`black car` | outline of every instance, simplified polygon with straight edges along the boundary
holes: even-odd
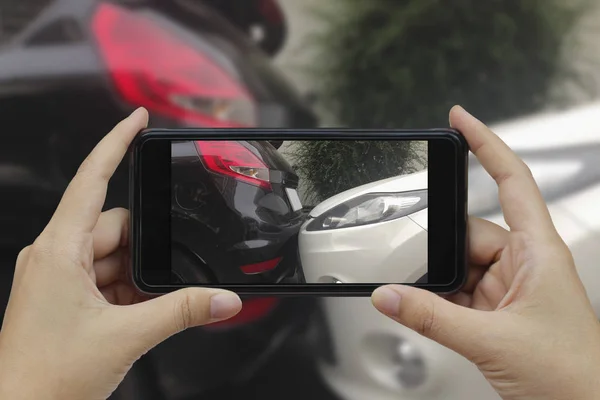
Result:
[[[0,4],[0,211],[0,252],[17,254],[19,248],[31,243],[48,221],[68,183],[87,154],[114,125],[139,106],[145,106],[150,112],[150,127],[172,128],[189,127],[266,127],[310,128],[318,125],[314,113],[272,63],[270,54],[277,46],[269,45],[266,53],[245,34],[254,17],[239,27],[234,24],[241,17],[221,14],[234,9],[239,0],[221,0],[222,8],[216,8],[201,0],[2,0]],[[215,327],[192,329],[160,345],[138,361],[122,386],[114,395],[114,399],[177,400],[196,396],[253,376],[280,347],[300,336],[315,308],[312,299],[245,298],[243,311],[234,319]],[[109,186],[106,208],[128,206],[128,165],[124,162],[117,170]],[[256,6],[258,11],[277,5],[275,0],[246,0],[243,7]],[[284,32],[285,21],[279,21],[267,32]],[[269,18],[257,21],[264,25]]]
[[[0,198],[0,225],[12,234],[0,237],[1,245],[19,246],[32,241],[48,220],[68,182],[81,162],[103,135],[138,106],[145,106],[150,112],[150,127],[172,128],[183,127],[280,127],[309,128],[317,125],[316,116],[290,84],[272,64],[269,56],[258,47],[216,10],[197,0],[131,0],[110,1],[88,0],[11,0],[0,3],[0,111],[0,190],[11,195]],[[128,176],[124,162],[114,175],[108,194],[107,207],[128,206]]]
[[[172,269],[175,282],[192,283],[276,283],[286,279],[290,281],[303,282],[303,276],[298,265],[297,235],[306,216],[297,197],[298,177],[288,163],[268,141],[223,141],[183,141],[171,142],[171,176],[172,194],[171,207]]]

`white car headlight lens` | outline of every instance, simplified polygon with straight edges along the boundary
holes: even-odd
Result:
[[[414,191],[395,193],[375,193],[363,195],[334,207],[313,220],[307,227],[307,231],[317,231],[346,228],[382,222],[391,220],[403,217],[421,210],[427,207],[428,203],[428,190],[420,190]]]

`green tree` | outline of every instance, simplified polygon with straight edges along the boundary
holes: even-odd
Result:
[[[424,142],[384,141],[367,141],[363,140],[351,141],[322,141],[314,140],[298,142],[292,156],[297,172],[301,175],[310,200],[317,202],[354,187],[368,183],[414,171],[425,164],[424,150]]]
[[[557,0],[335,0],[326,4],[332,7],[318,12],[328,28],[310,38],[312,46],[317,46],[321,52],[316,64],[311,67],[320,89],[319,96],[325,108],[333,113],[336,121],[341,125],[360,128],[425,128],[447,126],[447,112],[453,104],[460,104],[488,123],[532,113],[549,105],[567,101],[552,90],[558,81],[583,79],[574,64],[562,60],[563,49],[572,41],[575,27],[590,5],[589,1]],[[329,164],[327,172],[341,189],[359,183],[355,174],[348,174],[357,162],[350,153],[339,159],[344,144],[338,143],[334,149],[331,143],[316,144],[306,142],[297,166],[303,171]],[[398,155],[395,162],[399,170],[410,164]],[[321,198],[330,191],[320,183],[315,187]],[[314,180],[318,174],[312,170],[307,176]],[[413,154],[406,144],[405,157]],[[398,154],[397,147],[388,150]]]

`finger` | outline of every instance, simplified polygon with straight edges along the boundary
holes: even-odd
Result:
[[[471,150],[485,169],[496,182],[499,189],[499,198],[506,222],[512,230],[516,230],[546,234],[555,230],[547,208],[535,181],[528,167],[504,142],[481,122],[468,113],[461,106],[454,106],[450,112],[450,125],[461,132],[467,141]]]
[[[508,243],[509,237],[509,232],[500,226],[492,222],[479,218],[473,217],[469,217],[468,223],[469,261],[475,265],[488,267],[499,259],[502,251]]]
[[[120,280],[125,282],[127,263],[127,250],[122,248],[99,260],[94,262],[93,266],[96,278],[96,286],[101,288]]]
[[[481,348],[481,340],[487,340],[477,334],[484,322],[480,312],[454,304],[447,300],[431,292],[413,287],[398,285],[388,285],[381,287],[374,291],[372,298],[373,303],[379,311],[418,333],[443,345],[467,357]]]
[[[469,268],[466,282],[461,291],[467,293],[472,293],[488,270],[490,266],[499,259],[502,251],[507,244],[509,232],[503,228],[489,221],[474,217],[469,217],[468,225],[469,255]]]
[[[467,307],[471,307],[472,297],[472,295],[462,291],[446,296],[442,296],[442,297],[451,302],[460,306]]]
[[[117,281],[98,289],[101,293],[110,304],[122,306],[136,304],[149,299],[149,296],[143,294],[136,290],[134,286],[123,281]]]
[[[73,233],[90,233],[96,224],[105,200],[108,182],[126,153],[130,144],[138,132],[147,126],[148,114],[145,109],[139,108],[128,117],[116,125],[114,129],[103,138],[82,163],[75,176],[68,186],[55,213],[50,222],[49,226],[61,225],[61,229],[67,230]]]
[[[489,267],[485,267],[477,265],[470,265],[468,271],[467,279],[460,292],[468,293],[472,293],[486,273],[488,268]]]
[[[101,213],[93,230],[94,254],[94,259],[99,260],[109,255],[118,249],[127,245],[128,241],[129,215],[129,211],[122,208],[115,208]]]
[[[496,265],[497,266],[492,267],[477,286],[473,293],[471,307],[479,310],[488,311],[496,310],[501,301],[505,298],[512,284],[514,276],[510,276]]]
[[[195,287],[182,289],[148,301],[131,306],[128,310],[127,320],[137,327],[140,350],[146,351],[175,334],[186,329],[230,318],[237,314],[242,306],[240,298],[234,293],[222,290]]]

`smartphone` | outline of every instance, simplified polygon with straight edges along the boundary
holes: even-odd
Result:
[[[154,294],[163,293],[187,286],[207,286],[229,289],[243,295],[288,295],[367,296],[381,284],[396,283],[407,284],[442,293],[453,293],[463,285],[466,275],[467,191],[468,146],[460,133],[452,129],[406,130],[317,129],[309,130],[272,129],[188,129],[149,129],[140,133],[130,148],[131,265],[133,280],[141,291]]]

